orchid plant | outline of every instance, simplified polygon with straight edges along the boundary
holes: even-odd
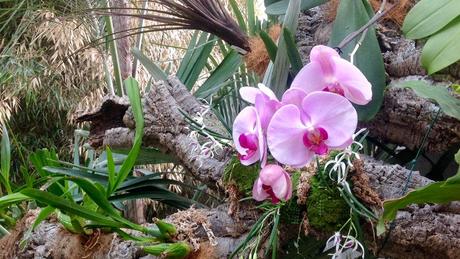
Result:
[[[358,118],[357,113],[351,102],[358,104],[365,104],[369,102],[372,96],[371,85],[364,75],[352,64],[346,60],[341,58],[335,50],[326,46],[317,46],[312,49],[310,58],[311,62],[304,67],[294,80],[290,88],[285,92],[280,101],[269,88],[261,84],[257,88],[249,87],[241,87],[240,94],[242,99],[253,105],[244,108],[238,115],[233,123],[233,141],[242,164],[249,165],[260,162],[262,169],[259,178],[254,184],[253,198],[260,201],[264,198],[270,198],[275,203],[288,200],[290,196],[285,193],[292,193],[292,186],[285,183],[290,177],[279,165],[267,164],[269,150],[271,155],[278,163],[298,168],[306,166],[317,156],[325,155],[331,150],[342,150],[353,144],[353,136],[357,127]]]
[[[352,166],[351,160],[358,157],[357,150],[362,146],[353,139],[362,132],[355,134],[358,122],[358,116],[353,104],[364,105],[372,100],[371,84],[357,67],[343,58],[332,48],[325,46],[316,46],[311,51],[309,63],[295,77],[290,87],[279,100],[271,89],[262,84],[257,87],[241,87],[240,92],[241,98],[251,105],[243,109],[234,120],[233,129],[233,141],[241,164],[248,166],[260,162],[261,171],[253,186],[252,197],[257,201],[269,200],[274,205],[283,204],[292,197],[293,188],[290,174],[284,169],[283,165],[298,168],[305,167],[317,157],[325,156],[332,150],[342,151],[326,164],[331,180],[336,183],[341,192],[351,193],[346,177],[348,169]],[[346,252],[354,258],[361,256],[365,252],[357,252],[362,246],[352,235],[342,235],[338,232],[327,243],[326,250],[337,248],[332,258],[338,258]]]

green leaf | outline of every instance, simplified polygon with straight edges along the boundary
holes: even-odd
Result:
[[[180,64],[176,74],[177,78],[183,83],[186,79],[187,74],[186,70],[189,70],[189,64],[194,52],[195,48],[197,44],[197,39],[200,34],[200,32],[199,31],[195,31],[190,41],[186,52]]]
[[[267,70],[266,74],[266,78],[264,78],[264,83],[273,90],[276,95],[280,98],[287,88],[287,81],[289,74],[290,63],[287,51],[286,41],[284,39],[284,34],[282,34],[279,40],[278,45],[278,49],[276,58],[274,63],[272,63]],[[300,12],[300,0],[290,0],[288,8],[283,24],[283,32],[285,28],[292,32],[296,32],[298,24],[298,19]]]
[[[259,34],[266,48],[271,61],[274,62],[276,58],[278,48],[276,44],[271,38],[265,31],[260,31],[260,33]]]
[[[32,226],[33,227],[29,229],[32,231],[35,230],[41,222],[48,218],[48,216],[52,214],[55,210],[56,209],[50,206],[48,206],[43,208],[42,208],[40,212],[36,218]]]
[[[417,95],[423,98],[433,100],[438,103],[444,113],[459,120],[460,120],[460,100],[451,95],[446,87],[438,86],[434,86],[425,81],[406,81],[396,86],[398,87],[407,88],[414,90]]]
[[[255,35],[256,29],[257,31],[255,9],[254,0],[248,0],[246,1],[247,13],[248,31],[249,35],[251,36]]]
[[[106,38],[107,36],[107,43],[108,43],[112,59],[113,68],[114,72],[116,87],[116,92],[117,96],[122,96],[123,94],[123,90],[121,70],[118,50],[117,43],[117,42],[114,38],[113,22],[112,18],[113,17],[109,15],[104,17],[105,19],[105,27],[107,31]],[[106,2],[105,7],[110,8],[109,4],[110,3]]]
[[[132,53],[139,61],[156,81],[166,81],[168,77],[166,73],[151,60],[146,56],[138,49],[136,48],[132,48]]]
[[[460,167],[457,174],[444,181],[432,183],[423,187],[413,191],[404,196],[397,199],[384,201],[384,212],[378,223],[378,234],[384,233],[384,223],[394,220],[397,214],[397,211],[411,204],[422,204],[429,203],[444,204],[452,201],[456,201],[460,200],[460,192],[458,191],[460,187]],[[460,165],[460,149],[455,156],[455,161]]]
[[[241,249],[245,248],[249,242],[250,241],[257,235],[264,226],[265,221],[268,216],[269,216],[271,212],[270,211],[266,211],[261,215],[257,221],[252,227],[244,241],[241,242],[236,249],[235,248],[229,258],[231,259],[235,257]]]
[[[278,229],[280,218],[280,212],[278,208],[274,216],[272,229],[271,232],[268,244],[272,247],[271,248],[272,259],[276,259],[278,254],[277,251],[278,245],[278,241],[279,229]],[[268,253],[270,250],[267,249],[266,256],[267,258]]]
[[[173,157],[160,151],[160,150],[156,148],[142,147],[137,157],[135,165],[148,165],[153,164],[170,163],[174,163],[178,161]],[[117,149],[113,151],[116,153],[123,154],[128,154],[130,150],[124,149]]]
[[[456,163],[460,165],[460,150],[456,153],[455,158]],[[458,171],[459,173],[460,175],[460,166]]]
[[[237,0],[229,0],[232,10],[235,16],[242,31],[247,33],[248,29],[242,13],[238,6],[238,3],[235,1]]]
[[[275,2],[267,6],[265,12],[269,15],[282,15],[286,14],[290,0],[283,0],[281,1]],[[304,10],[312,8],[318,6],[327,2],[329,0],[302,0],[301,3],[301,10]]]
[[[119,228],[125,227],[124,225],[111,219],[104,215],[87,209],[61,197],[54,195],[50,193],[30,188],[28,188],[21,191],[22,194],[31,198],[37,201],[42,202],[58,209],[66,213],[73,215],[79,216],[86,219],[91,220],[104,225]]]
[[[131,107],[136,124],[135,137],[134,136],[133,146],[126,159],[119,170],[115,184],[113,188],[115,191],[118,187],[128,176],[135,164],[136,160],[141,148],[143,132],[144,128],[144,121],[141,101],[139,89],[138,84],[136,80],[130,77],[124,81],[127,86],[127,92],[131,105]]]
[[[3,124],[2,129],[3,134],[0,145],[0,161],[1,165],[0,170],[1,168],[0,182],[4,184],[4,186],[8,194],[11,194],[12,192],[10,181],[10,177],[11,157],[11,149],[10,142],[8,134],[8,132],[5,126]]]
[[[177,194],[165,189],[153,187],[147,188],[141,188],[134,190],[129,191],[128,193],[118,194],[112,196],[108,199],[113,202],[117,201],[121,201],[137,199],[147,198],[155,200],[179,209],[186,209],[190,207],[194,202]]]
[[[366,121],[372,119],[379,110],[383,101],[383,96],[386,85],[386,75],[382,56],[379,44],[377,40],[374,28],[370,28],[365,38],[354,57],[354,63],[363,73],[371,83],[373,92],[372,101],[365,106],[355,105],[356,110],[357,109],[360,121]],[[334,22],[331,38],[329,45],[336,46],[349,34],[356,31],[368,22],[370,18],[369,10],[371,10],[367,0],[342,0],[339,5],[336,18]],[[349,43],[349,45],[343,49],[343,57],[348,59],[360,37],[357,37],[357,39]]]
[[[232,50],[226,55],[224,59],[217,68],[213,71],[209,77],[200,87],[194,94],[197,98],[206,98],[212,95],[217,92],[225,81],[229,78],[233,76],[235,72],[241,64],[242,60],[241,56],[236,51]]]
[[[440,31],[434,35],[429,38],[424,47],[422,51],[422,55],[421,60],[422,64],[427,70],[429,74],[433,74],[446,67],[454,63],[460,59],[460,51],[458,51],[460,47],[460,16],[459,16]]]
[[[64,175],[66,176],[75,177],[79,177],[89,179],[93,181],[98,182],[102,184],[107,184],[108,180],[108,178],[107,174],[103,174],[95,172],[88,172],[77,168],[73,168],[57,167],[45,166],[47,167],[42,168],[52,174]]]
[[[0,208],[6,207],[12,204],[18,203],[27,200],[29,200],[29,197],[20,193],[14,193],[0,197]]]
[[[287,28],[284,28],[283,33],[286,44],[288,57],[295,77],[298,73],[303,67],[303,65],[299,51],[298,51],[294,36]]]
[[[460,200],[460,192],[458,191],[460,188],[460,182],[448,183],[447,181],[443,181],[430,184],[424,187],[408,193],[408,194],[398,199],[384,201],[384,212],[381,220],[387,222],[395,219],[398,210],[403,208],[411,204],[418,204],[433,203],[442,204],[447,203],[453,201]]]
[[[76,183],[91,199],[94,202],[106,213],[115,220],[122,223],[131,228],[137,230],[142,231],[142,227],[122,217],[119,213],[111,204],[108,200],[104,191],[105,190],[100,190],[93,184],[89,181],[82,178],[71,178],[70,180]]]
[[[207,33],[202,33],[200,37],[196,43],[192,41],[189,46],[186,56],[182,61],[177,73],[179,80],[186,85],[190,91],[195,84],[206,65],[216,41],[214,36]]]
[[[106,148],[107,160],[108,180],[107,192],[107,196],[110,196],[111,193],[113,193],[114,187],[116,183],[116,171],[112,153],[109,147]]]
[[[437,32],[460,15],[460,1],[456,0],[421,0],[409,12],[406,17],[403,25],[402,30],[406,37],[410,39],[419,39],[427,37]]]

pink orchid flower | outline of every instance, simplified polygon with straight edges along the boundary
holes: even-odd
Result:
[[[259,160],[266,161],[266,155],[267,149],[265,137],[263,133],[259,116],[255,107],[250,106],[243,109],[238,115],[235,119],[233,126],[233,140],[241,162],[244,165],[251,165]]]
[[[356,129],[358,119],[356,111],[350,102],[345,98],[339,95],[327,92],[313,92],[306,96],[299,105],[293,104],[287,104],[280,108],[274,115],[268,127],[267,134],[267,138],[268,146],[272,155],[278,162],[296,167],[302,167],[309,163],[315,155],[324,155],[331,149],[339,149],[344,148],[350,144],[354,133]],[[295,99],[293,95],[291,99]]]
[[[367,104],[372,98],[372,91],[370,83],[359,69],[347,60],[341,58],[339,54],[332,48],[320,45],[315,47],[311,50],[310,57],[310,63],[305,66],[298,74],[293,81],[290,88],[299,88],[309,93],[316,91],[323,91],[336,93],[345,97],[352,102],[361,105]]]
[[[258,201],[262,201],[268,198],[275,204],[281,201],[286,201],[290,199],[292,195],[292,184],[290,176],[283,168],[277,165],[266,165],[261,171],[258,178],[254,184],[252,193],[254,199]]]
[[[252,87],[242,87],[240,90],[240,94],[243,100],[254,105],[259,115],[261,122],[262,129],[265,131],[273,115],[280,106],[281,108],[281,104],[271,89],[262,84],[258,84],[258,88]]]

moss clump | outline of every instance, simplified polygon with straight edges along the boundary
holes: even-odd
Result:
[[[224,175],[223,179],[225,184],[228,185],[232,184],[237,186],[239,192],[246,194],[250,193],[252,191],[253,185],[259,174],[260,170],[258,163],[254,165],[248,166],[242,165],[239,160],[235,155],[230,161],[226,167],[224,171]]]
[[[307,201],[307,213],[309,222],[312,227],[320,231],[331,232],[337,231],[349,218],[349,207],[340,194],[339,190],[335,187],[328,186],[321,183],[316,176],[312,178],[310,194]]]
[[[301,177],[301,172],[297,171],[294,172],[290,174],[292,183],[292,186],[294,191],[297,190],[297,187],[299,183],[300,175]]]

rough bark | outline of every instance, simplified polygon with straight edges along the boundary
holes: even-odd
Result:
[[[388,232],[374,242],[369,238],[371,247],[378,255],[393,258],[458,258],[460,254],[460,202],[453,202],[446,205],[413,205],[398,212],[396,219],[390,224]],[[404,194],[403,191],[407,185],[408,191],[423,186],[432,182],[432,181],[422,176],[417,172],[412,172],[398,165],[387,165],[369,158],[365,158],[364,169],[369,176],[371,185],[380,195],[382,199],[391,199],[400,197]]]
[[[153,84],[150,92],[145,95],[142,102],[145,122],[143,145],[160,148],[163,152],[176,156],[186,169],[194,174],[200,180],[213,186],[220,181],[224,167],[228,159],[229,150],[224,148],[217,153],[213,158],[203,156],[199,153],[200,147],[199,139],[192,138],[186,121],[180,110],[193,117],[204,108],[175,77],[170,77],[168,82],[157,82]],[[78,121],[91,121],[90,138],[90,143],[95,147],[108,145],[114,147],[131,147],[134,134],[135,124],[131,111],[128,110],[121,121],[113,122],[109,125],[98,123],[99,119],[103,117],[104,108],[94,113],[81,117]],[[211,112],[204,119],[204,124],[216,131],[225,134],[219,121]],[[114,98],[108,98],[105,102],[118,102],[120,109],[127,109],[128,105],[124,99]],[[111,127],[121,124],[125,127]]]
[[[403,89],[396,86],[406,80],[424,80],[425,77],[417,77],[411,76],[392,80],[386,92],[382,106],[380,111],[372,121],[360,124],[361,127],[369,128],[370,135],[384,141],[402,145],[412,150],[415,150],[422,145],[424,136],[432,125],[431,130],[427,136],[426,143],[426,150],[432,152],[440,152],[445,151],[459,143],[460,143],[460,121],[441,112],[437,115],[439,107],[425,99],[419,97],[410,89]],[[433,87],[445,87],[445,85],[433,82]]]
[[[390,21],[377,25],[377,33],[383,56],[390,87],[386,91],[382,108],[375,118],[371,122],[361,124],[360,126],[369,128],[371,136],[384,141],[405,146],[414,150],[420,147],[425,134],[437,112],[435,105],[419,97],[411,90],[404,90],[391,87],[405,80],[427,79],[431,81],[438,81],[433,87],[444,87],[459,79],[460,64],[452,66],[433,77],[428,77],[421,65],[421,45],[414,41],[406,39],[402,36],[398,26]],[[308,57],[311,50],[315,45],[328,43],[332,28],[332,24],[328,18],[328,8],[322,6],[310,10],[301,15],[297,35],[298,46],[305,65],[309,61]],[[443,152],[460,143],[460,121],[442,113],[438,118],[426,142],[425,149],[430,152]]]

